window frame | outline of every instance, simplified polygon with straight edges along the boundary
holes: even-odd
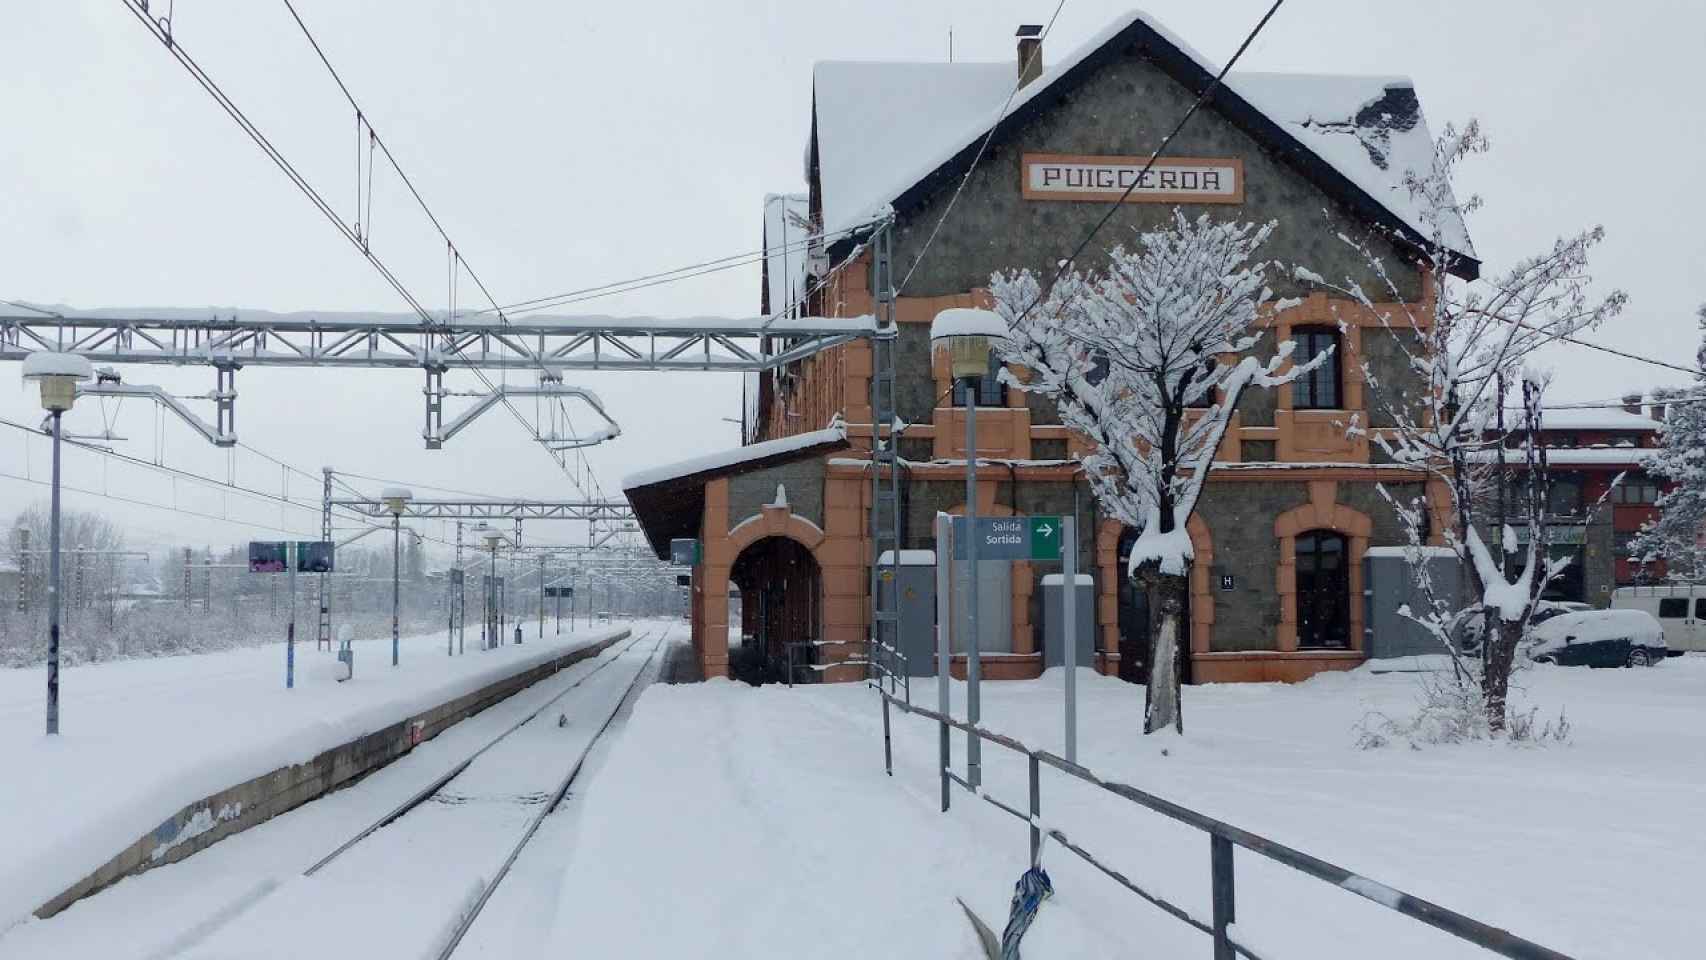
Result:
[[[1321,367],[1302,376],[1292,382],[1291,400],[1293,410],[1344,410],[1343,337],[1337,329],[1324,326],[1302,326],[1291,329],[1291,339],[1297,346],[1293,355],[1297,363],[1305,363],[1319,354],[1317,338],[1324,338],[1332,347],[1331,354]],[[1331,383],[1331,403],[1322,402],[1322,386]]]

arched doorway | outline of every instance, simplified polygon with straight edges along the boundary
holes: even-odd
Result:
[[[1295,544],[1295,563],[1297,622],[1297,645],[1299,649],[1327,649],[1342,650],[1350,648],[1350,569],[1349,544],[1345,535],[1332,530],[1316,529],[1297,534]]]
[[[816,681],[818,672],[809,668],[817,662],[815,641],[821,638],[822,581],[820,567],[809,549],[789,536],[765,536],[742,548],[731,568],[729,578],[740,589],[740,647],[730,646],[730,669],[734,677],[754,684],[788,680],[791,661],[794,682]]]

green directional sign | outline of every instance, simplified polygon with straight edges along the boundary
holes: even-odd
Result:
[[[981,517],[977,519],[977,554],[979,560],[1004,561],[1027,560],[1059,560],[1062,554],[1061,523],[1059,516],[1033,516],[1029,517]],[[954,554],[956,559],[965,559],[965,517],[954,517]]]

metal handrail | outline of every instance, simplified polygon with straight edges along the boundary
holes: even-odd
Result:
[[[889,706],[936,721],[941,728],[940,744],[947,745],[949,727],[1028,757],[1030,805],[1029,814],[1001,801],[953,772],[941,757],[942,810],[949,809],[949,782],[957,783],[1008,814],[1029,823],[1032,860],[1037,861],[1044,835],[1051,838],[1098,870],[1176,918],[1212,936],[1215,960],[1232,960],[1235,954],[1260,960],[1252,951],[1231,939],[1228,928],[1234,923],[1233,848],[1238,846],[1512,960],[1573,960],[1567,955],[1308,854],[1129,785],[1103,779],[1089,769],[1048,752],[1030,748],[1017,739],[969,724],[937,711],[903,701],[878,688],[883,704],[886,771],[892,776],[892,752],[889,740]],[[1057,829],[1040,825],[1040,765],[1045,765],[1211,836],[1212,921],[1205,923],[1183,909],[1143,890],[1122,874],[1105,865]]]

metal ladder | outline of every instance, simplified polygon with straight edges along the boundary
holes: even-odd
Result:
[[[872,613],[868,643],[866,682],[886,683],[891,692],[896,689],[899,642],[898,573],[901,533],[898,442],[895,401],[896,374],[894,360],[898,335],[895,323],[895,292],[892,269],[892,220],[878,228],[872,238],[873,266],[873,290],[876,306],[877,331],[871,341],[872,357],[871,394],[872,428],[871,559],[870,596]],[[888,587],[886,598],[882,586],[886,580]],[[886,553],[889,561],[880,562]]]
[[[316,637],[316,650],[331,650],[333,645],[331,628],[329,574],[323,572],[318,575],[318,621]],[[331,511],[332,489],[332,469],[326,466],[323,470],[322,531],[321,539],[329,544],[332,540],[332,522]]]

